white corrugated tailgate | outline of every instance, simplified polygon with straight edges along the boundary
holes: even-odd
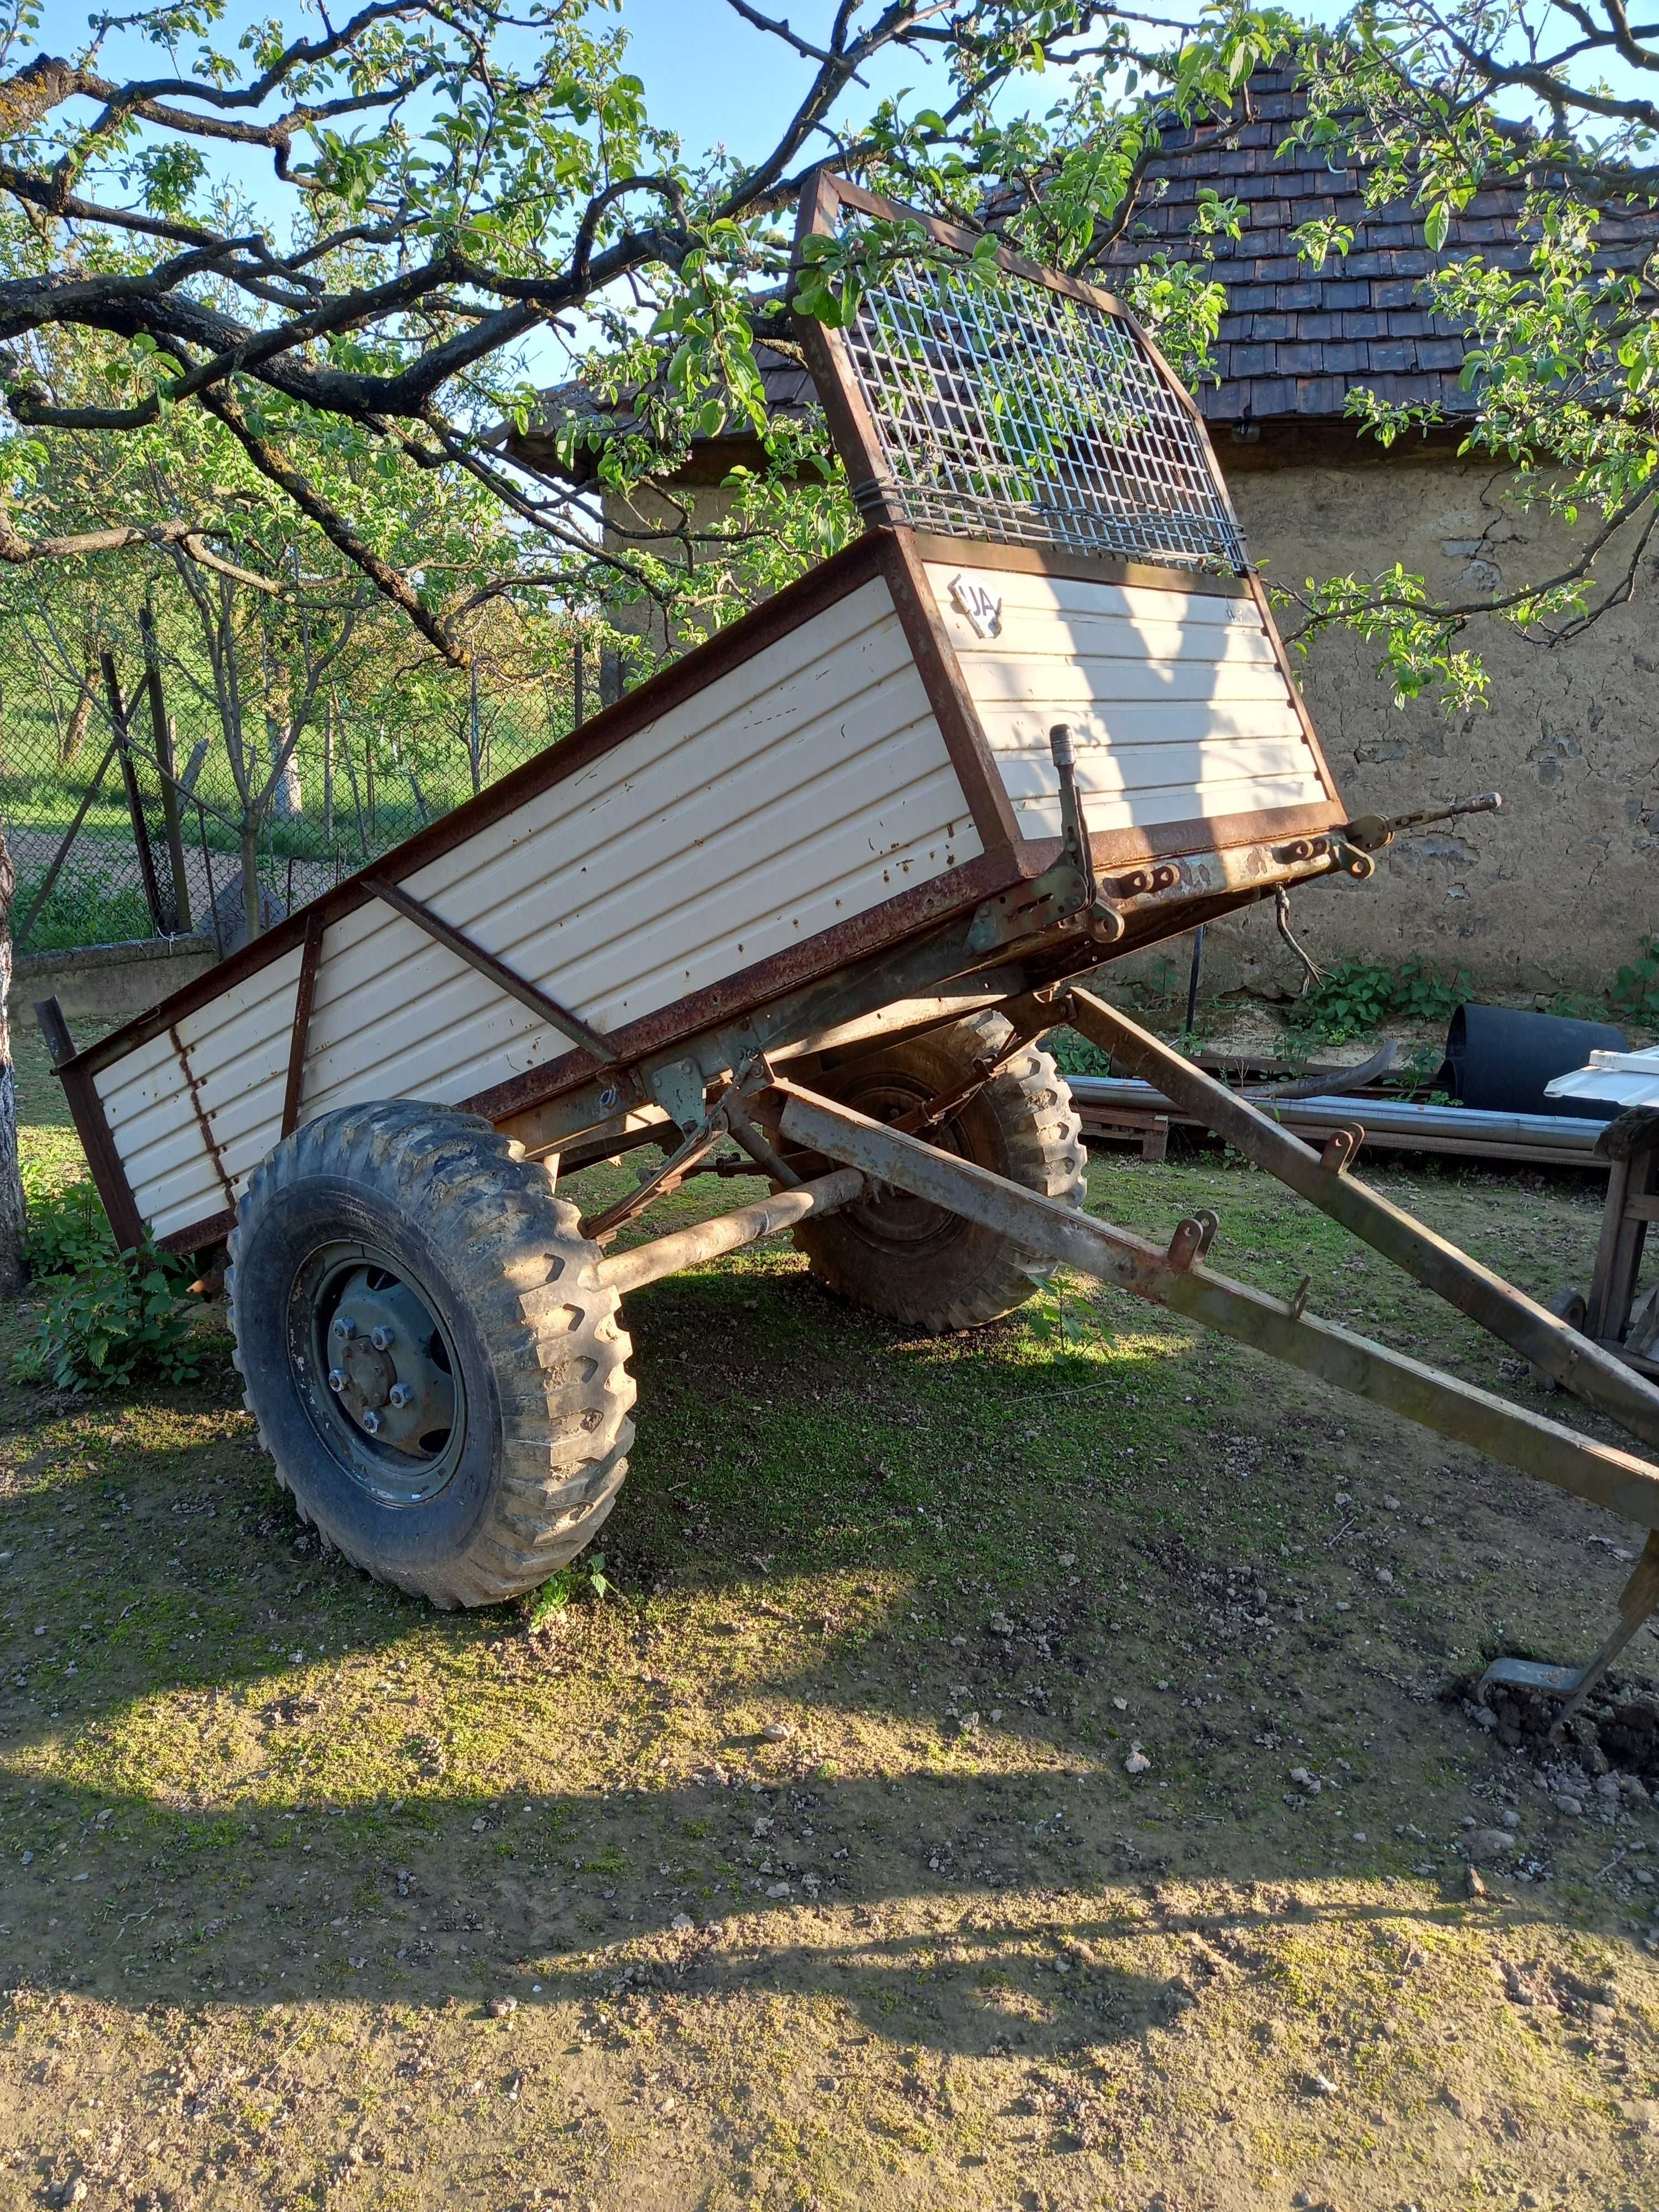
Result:
[[[1071,724],[1090,829],[1101,832],[1317,805],[1327,794],[1283,674],[1253,600],[931,562],[927,573],[1024,835],[1036,838],[1059,834],[1059,801],[1048,732],[1057,721]],[[955,602],[951,586],[957,574],[996,593],[1003,603],[998,635],[983,639]]]

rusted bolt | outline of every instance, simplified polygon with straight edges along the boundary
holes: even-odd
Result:
[[[1305,1274],[1289,1303],[1287,1310],[1289,1318],[1293,1322],[1299,1322],[1304,1310],[1311,1284],[1311,1277]]]

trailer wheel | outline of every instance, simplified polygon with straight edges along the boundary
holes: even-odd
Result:
[[[535,1587],[583,1547],[611,1509],[626,1471],[634,1393],[617,1296],[598,1279],[599,1249],[579,1235],[577,1208],[556,1198],[545,1172],[482,1119],[410,1101],[356,1105],[319,1117],[281,1142],[251,1178],[231,1238],[227,1289],[238,1365],[260,1438],[303,1516],[358,1567],[445,1607],[495,1603]]]
[[[892,1191],[878,1200],[801,1224],[794,1236],[815,1273],[834,1291],[916,1328],[936,1334],[978,1327],[1017,1310],[1052,1272],[1052,1264],[1024,1253],[1009,1238],[908,1194]],[[938,1146],[1046,1197],[1079,1206],[1085,1191],[1086,1158],[1068,1085],[1045,1050],[1027,1045],[933,1135]],[[817,1083],[826,1095],[882,1122],[894,1121],[915,1105],[963,1085],[979,1063],[1006,1050],[1014,1031],[1003,1016],[988,1012],[886,1048]]]

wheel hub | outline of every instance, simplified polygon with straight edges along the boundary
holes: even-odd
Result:
[[[910,1251],[932,1243],[953,1241],[963,1230],[963,1219],[933,1202],[891,1188],[878,1186],[872,1197],[847,1210],[852,1222],[869,1237],[882,1245]],[[882,1073],[848,1095],[845,1103],[884,1125],[897,1122],[932,1095],[926,1083]],[[963,1152],[953,1121],[929,1130],[927,1139],[939,1149],[954,1154]]]
[[[378,1443],[423,1460],[432,1455],[433,1440],[446,1438],[455,1420],[455,1389],[441,1336],[423,1302],[408,1284],[387,1277],[386,1270],[364,1266],[350,1271],[339,1288],[338,1302],[320,1341],[327,1388],[352,1424]]]

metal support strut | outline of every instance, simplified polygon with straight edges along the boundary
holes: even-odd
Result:
[[[1609,1353],[1344,1170],[1341,1160],[1327,1160],[1245,1098],[1229,1090],[1120,1012],[1083,989],[1056,996],[1054,1013],[1170,1101],[1502,1340],[1651,1449],[1659,1449],[1659,1390]]]
[[[1619,1601],[1617,1624],[1591,1660],[1581,1668],[1503,1656],[1490,1664],[1479,1685],[1481,1692],[1494,1683],[1556,1696],[1563,1700],[1557,1723],[1559,1727],[1576,1712],[1619,1654],[1659,1606],[1659,1533],[1650,1533],[1644,1551]]]
[[[1158,1304],[1447,1437],[1636,1521],[1650,1532],[1642,1562],[1620,1601],[1620,1624],[1588,1667],[1494,1674],[1568,1696],[1571,1711],[1659,1601],[1659,1468],[1308,1313],[1305,1280],[1288,1303],[1213,1273],[1201,1262],[1214,1234],[1213,1216],[1180,1223],[1166,1250],[784,1080],[772,1091],[781,1107],[778,1127],[786,1140],[1007,1236],[1027,1251]],[[1401,1214],[1398,1220],[1523,1311],[1543,1312]],[[1328,1169],[1306,1148],[1288,1138],[1312,1174],[1351,1188],[1339,1168]]]

